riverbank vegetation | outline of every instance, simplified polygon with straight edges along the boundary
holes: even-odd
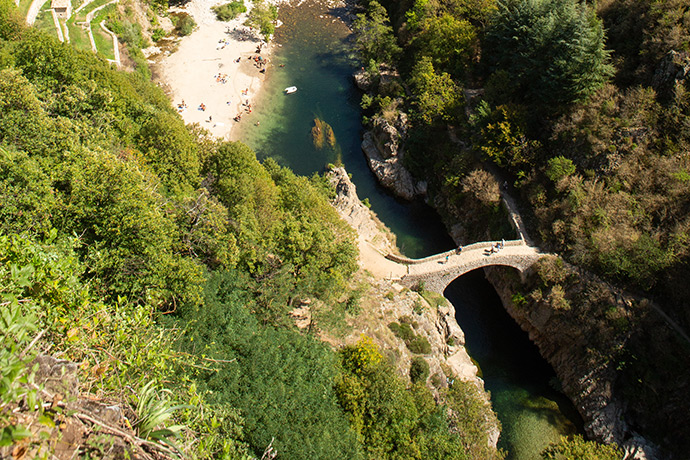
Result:
[[[690,128],[690,7],[683,1],[611,0],[587,3],[573,0],[411,0],[399,2],[370,0],[361,2],[362,11],[354,25],[361,61],[375,89],[363,99],[367,120],[408,112],[410,122],[405,143],[405,164],[416,177],[429,181],[429,193],[450,222],[463,222],[465,242],[486,239],[487,221],[496,215],[495,191],[500,184],[521,201],[523,216],[528,218],[531,235],[543,250],[548,250],[630,292],[654,300],[673,322],[690,331],[687,284],[690,244],[687,236],[690,223]],[[632,315],[628,340],[614,358],[626,372],[617,378],[630,400],[634,422],[671,450],[684,451],[677,440],[688,436],[668,434],[689,421],[674,406],[690,383],[687,345],[654,347],[657,360],[651,359],[642,337],[652,315],[663,329],[661,317],[648,313]],[[575,309],[592,298],[572,279],[552,293]],[[601,320],[607,327],[620,327],[620,314],[614,312]],[[371,42],[392,44],[388,53],[378,52]],[[491,171],[479,182],[478,171]],[[680,382],[674,388],[664,382]]]
[[[337,352],[317,339],[320,315],[307,330],[298,330],[288,312],[299,306],[318,303],[320,313],[355,297],[347,283],[357,267],[354,234],[329,204],[333,192],[323,177],[299,177],[272,161],[258,162],[253,151],[241,143],[215,141],[197,126],[186,127],[161,90],[143,72],[119,73],[94,53],[79,51],[23,24],[12,1],[0,0],[0,353],[0,386],[1,456],[20,453],[29,457],[52,454],[74,416],[95,435],[63,455],[100,457],[116,444],[124,457],[258,459],[266,450],[285,458],[419,458],[500,458],[488,442],[486,400],[474,386],[455,386],[435,404],[431,389],[397,374],[368,339]],[[54,355],[78,377],[78,387],[61,396],[34,385],[34,358],[41,353]],[[84,402],[122,407],[114,421],[94,419]]]

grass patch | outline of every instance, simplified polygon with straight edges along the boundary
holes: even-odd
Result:
[[[440,307],[447,306],[447,300],[440,294],[422,289],[419,293],[429,304],[433,309]]]
[[[107,59],[114,60],[114,50],[112,38],[110,34],[108,34],[101,28],[100,23],[105,20],[112,8],[111,7],[107,7],[102,10],[99,13],[93,20],[91,24],[94,39],[98,52]]]
[[[78,13],[78,14],[74,16],[76,22],[86,22],[86,15],[90,12],[99,7],[109,2],[111,0],[95,0],[92,2]]]
[[[67,26],[69,30],[70,39],[70,43],[76,48],[82,50],[90,50],[91,48],[90,41],[86,32],[86,31],[81,28],[81,26],[75,25],[72,21],[68,21]]]
[[[31,6],[32,2],[31,0],[21,0],[18,7],[20,13],[24,19],[25,19]]]
[[[97,49],[99,54],[103,56],[107,59],[114,60],[114,49],[112,40],[111,36],[103,31],[98,24],[94,22],[92,25],[92,29]]]
[[[336,338],[341,339],[345,337],[350,333],[352,329],[346,321],[348,313],[348,301],[342,302],[335,302],[331,305],[323,305],[314,312],[314,321],[319,329],[326,331],[330,335]]]
[[[48,8],[40,10],[38,14],[35,22],[34,27],[41,30],[53,35],[57,38],[57,31],[52,16],[51,10]]]

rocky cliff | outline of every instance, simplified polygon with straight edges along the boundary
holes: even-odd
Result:
[[[404,287],[394,279],[383,279],[371,274],[377,272],[376,264],[390,263],[383,257],[395,247],[389,237],[390,233],[369,209],[360,202],[354,185],[343,168],[337,168],[329,173],[329,178],[338,193],[333,203],[340,214],[358,233],[360,240],[360,251],[363,246],[376,249],[376,255],[367,259],[354,282],[366,287],[361,303],[361,313],[349,319],[350,333],[343,338],[323,337],[329,342],[335,345],[354,343],[364,334],[374,339],[387,356],[394,360],[400,374],[408,376],[412,358],[420,355],[429,364],[430,373],[426,383],[436,392],[455,378],[472,382],[483,391],[486,403],[486,420],[490,427],[488,438],[490,445],[495,447],[499,437],[498,420],[491,410],[489,396],[484,391],[483,381],[477,375],[478,370],[466,351],[464,334],[456,322],[454,307],[439,296],[433,296],[427,293],[421,294]],[[429,343],[429,352],[422,355],[413,353],[404,342],[394,334],[389,326],[393,322],[405,322],[410,325],[416,335]]]
[[[424,181],[417,182],[402,164],[403,151],[402,146],[406,133],[407,125],[407,119],[405,113],[399,113],[394,123],[381,117],[375,118],[372,123],[372,129],[364,134],[361,147],[366,156],[370,168],[382,185],[390,190],[396,195],[407,200],[411,200],[418,196],[425,196],[427,187]]]
[[[644,308],[628,296],[606,289],[600,281],[554,260],[542,262],[524,283],[509,269],[502,267],[490,267],[485,269],[486,276],[496,289],[506,310],[538,347],[541,354],[553,367],[562,385],[563,392],[571,399],[583,418],[587,435],[603,443],[615,442],[626,450],[626,459],[662,459],[657,448],[642,437],[626,422],[626,405],[616,386],[621,353],[630,339],[631,332],[625,325]],[[559,280],[559,284],[543,283],[550,276]],[[584,292],[597,294],[588,297]],[[560,286],[567,286],[564,292]],[[569,284],[578,288],[568,288]]]

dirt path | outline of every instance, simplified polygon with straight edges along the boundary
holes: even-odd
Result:
[[[34,0],[31,5],[27,13],[26,20],[27,25],[33,25],[40,10],[47,0]]]

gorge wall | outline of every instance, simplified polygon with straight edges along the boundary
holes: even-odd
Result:
[[[658,449],[636,432],[626,421],[626,403],[617,388],[619,358],[632,332],[623,325],[643,308],[629,297],[603,289],[596,279],[590,279],[570,266],[562,266],[551,257],[552,261],[546,262],[529,274],[527,282],[523,283],[516,273],[502,267],[488,267],[484,269],[487,277],[498,293],[506,310],[538,347],[542,356],[554,369],[562,385],[562,390],[571,400],[583,418],[587,435],[593,439],[606,443],[615,442],[625,449],[627,459],[663,459]],[[598,303],[585,298],[579,305],[569,301],[571,293],[538,286],[539,270],[559,270],[558,277],[572,277],[571,282],[591,291],[597,289]],[[610,306],[603,311],[597,307],[603,303]],[[532,288],[527,297],[523,294],[528,286]],[[562,284],[567,286],[566,279],[562,279]]]

